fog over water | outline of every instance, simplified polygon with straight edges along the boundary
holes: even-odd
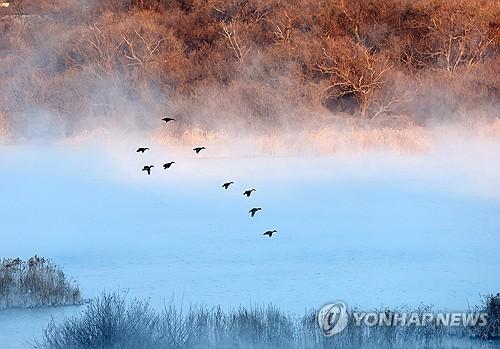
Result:
[[[12,1],[0,16],[0,258],[29,258],[36,255],[51,259],[79,284],[83,297],[90,300],[105,292],[119,292],[151,303],[156,310],[172,299],[177,304],[231,307],[273,304],[286,313],[299,314],[337,300],[361,309],[429,305],[440,310],[463,311],[480,303],[483,295],[500,292],[500,113],[498,85],[498,2],[432,1],[369,2],[357,1]],[[0,310],[0,349],[21,349],[41,335],[51,319],[58,322],[85,309],[81,306]],[[205,145],[207,149],[196,156],[191,148]],[[277,229],[272,239],[262,236],[263,231]],[[249,188],[257,189],[249,199],[241,194]],[[253,207],[263,207],[252,219],[248,212]],[[155,164],[150,177],[140,169]],[[236,182],[227,191],[220,187],[226,181]],[[163,170],[162,163],[176,161],[171,169]],[[151,147],[144,155],[136,152],[137,147]],[[174,117],[176,122],[159,121],[164,116]]]
[[[251,141],[241,140],[207,145],[207,150],[195,156],[189,145],[162,145],[132,137],[124,139],[117,138],[68,144],[41,144],[5,145],[0,147],[1,215],[2,219],[0,256],[26,258],[34,254],[51,258],[79,283],[85,297],[95,297],[104,290],[125,292],[131,297],[148,298],[156,308],[173,297],[178,303],[231,306],[272,303],[287,311],[299,313],[338,299],[363,308],[427,304],[439,309],[462,310],[479,303],[481,295],[498,291],[500,272],[500,143],[472,140],[460,141],[441,138],[429,152],[405,155],[381,151],[356,154],[266,154],[253,149]],[[10,343],[13,348],[41,333],[51,316],[60,319],[79,308],[55,308],[44,310],[11,310],[0,313],[0,343]],[[156,164],[150,177],[139,170],[146,164]],[[142,155],[135,152],[137,146],[150,146],[152,150]],[[272,239],[260,236],[267,229],[278,229]],[[264,207],[252,220],[248,210],[253,207]],[[228,179],[236,182],[227,192],[220,187]],[[160,165],[168,161],[176,161],[173,167],[165,172]],[[242,191],[257,188],[251,198],[243,198]]]

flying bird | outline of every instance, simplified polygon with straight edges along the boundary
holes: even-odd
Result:
[[[257,190],[255,189],[249,189],[251,190],[247,190],[242,194],[245,195],[248,197],[250,197],[250,196],[254,190],[255,191]]]
[[[266,235],[270,237],[268,238],[271,238],[273,234],[277,232],[277,230],[269,230],[262,234],[263,236],[267,236]]]
[[[165,163],[163,166],[164,169],[167,169],[171,167],[173,163],[174,164],[176,162],[172,161],[171,162]]]
[[[222,185],[222,187],[226,189],[227,190],[231,184],[235,183],[231,181],[232,182],[227,182]]]
[[[140,153],[139,152],[143,153],[147,150],[150,150],[150,148],[146,147],[139,147],[136,152]]]
[[[151,165],[147,166],[147,165],[143,167],[142,171],[147,171],[148,175],[150,175],[151,171],[151,170],[154,166],[155,165]]]
[[[257,212],[263,209],[259,207],[256,208],[252,208],[249,212],[251,214],[251,218],[252,216],[253,218],[256,213]]]
[[[170,122],[171,121],[175,121],[175,120],[174,118],[167,117],[160,119],[166,123]]]
[[[195,147],[197,148],[193,148],[193,151],[197,152],[195,153],[197,154],[201,151],[207,148],[203,147]]]

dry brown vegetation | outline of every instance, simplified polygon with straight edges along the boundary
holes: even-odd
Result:
[[[78,286],[68,279],[60,267],[56,266],[53,262],[44,258],[39,258],[36,255],[23,262],[20,258],[12,259],[4,259],[0,261],[0,310],[7,308],[34,307],[61,305],[74,305],[83,303]]]
[[[119,124],[128,129],[148,129],[156,125],[158,116],[166,112],[184,120],[183,125],[212,129],[223,127],[257,129],[264,125],[284,125],[293,129],[305,121],[318,128],[355,123],[391,127],[412,124],[421,124],[430,119],[475,118],[477,114],[492,119],[497,118],[500,93],[500,2],[496,0],[218,0],[113,0],[106,1],[50,0],[12,0],[10,9],[0,9],[0,132],[33,135],[41,133],[72,135],[99,127]]]

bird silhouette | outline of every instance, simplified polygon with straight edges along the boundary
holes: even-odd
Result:
[[[138,148],[136,152],[140,153],[139,152],[143,153],[147,150],[150,150],[150,148],[146,147],[142,147]]]
[[[256,208],[252,208],[249,212],[251,214],[251,218],[252,216],[253,218],[256,213],[257,212],[263,209],[259,207]]]
[[[195,147],[197,148],[193,148],[193,151],[197,152],[195,153],[197,154],[201,151],[207,148],[203,147]]]
[[[174,118],[167,117],[160,119],[166,123],[170,122],[171,121],[175,121],[175,120]]]
[[[250,196],[254,190],[255,191],[257,190],[255,189],[249,189],[251,190],[247,190],[242,194],[245,195],[248,197],[250,197]]]
[[[227,182],[222,185],[222,187],[226,189],[227,190],[231,184],[235,183],[231,181],[232,182]]]
[[[271,238],[273,234],[277,232],[277,230],[269,230],[262,234],[263,236],[267,236],[266,235],[270,237],[268,238]]]
[[[154,166],[155,165],[151,165],[147,166],[147,165],[143,167],[142,171],[147,171],[148,175],[150,175],[151,171],[151,170]]]
[[[167,169],[171,167],[173,163],[174,164],[176,162],[172,161],[171,162],[165,163],[163,166],[164,169]]]

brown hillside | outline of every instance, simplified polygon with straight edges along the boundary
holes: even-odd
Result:
[[[8,9],[0,9],[0,125],[5,131],[22,133],[33,120],[49,121],[67,134],[120,121],[128,127],[150,128],[162,113],[167,112],[192,124],[213,127],[230,124],[244,126],[290,124],[306,120],[314,124],[352,120],[390,120],[394,123],[421,123],[430,118],[450,120],[465,115],[469,117],[497,117],[500,92],[500,2],[496,0],[369,0],[365,1],[349,0],[119,0],[99,1],[57,0],[13,1]]]

